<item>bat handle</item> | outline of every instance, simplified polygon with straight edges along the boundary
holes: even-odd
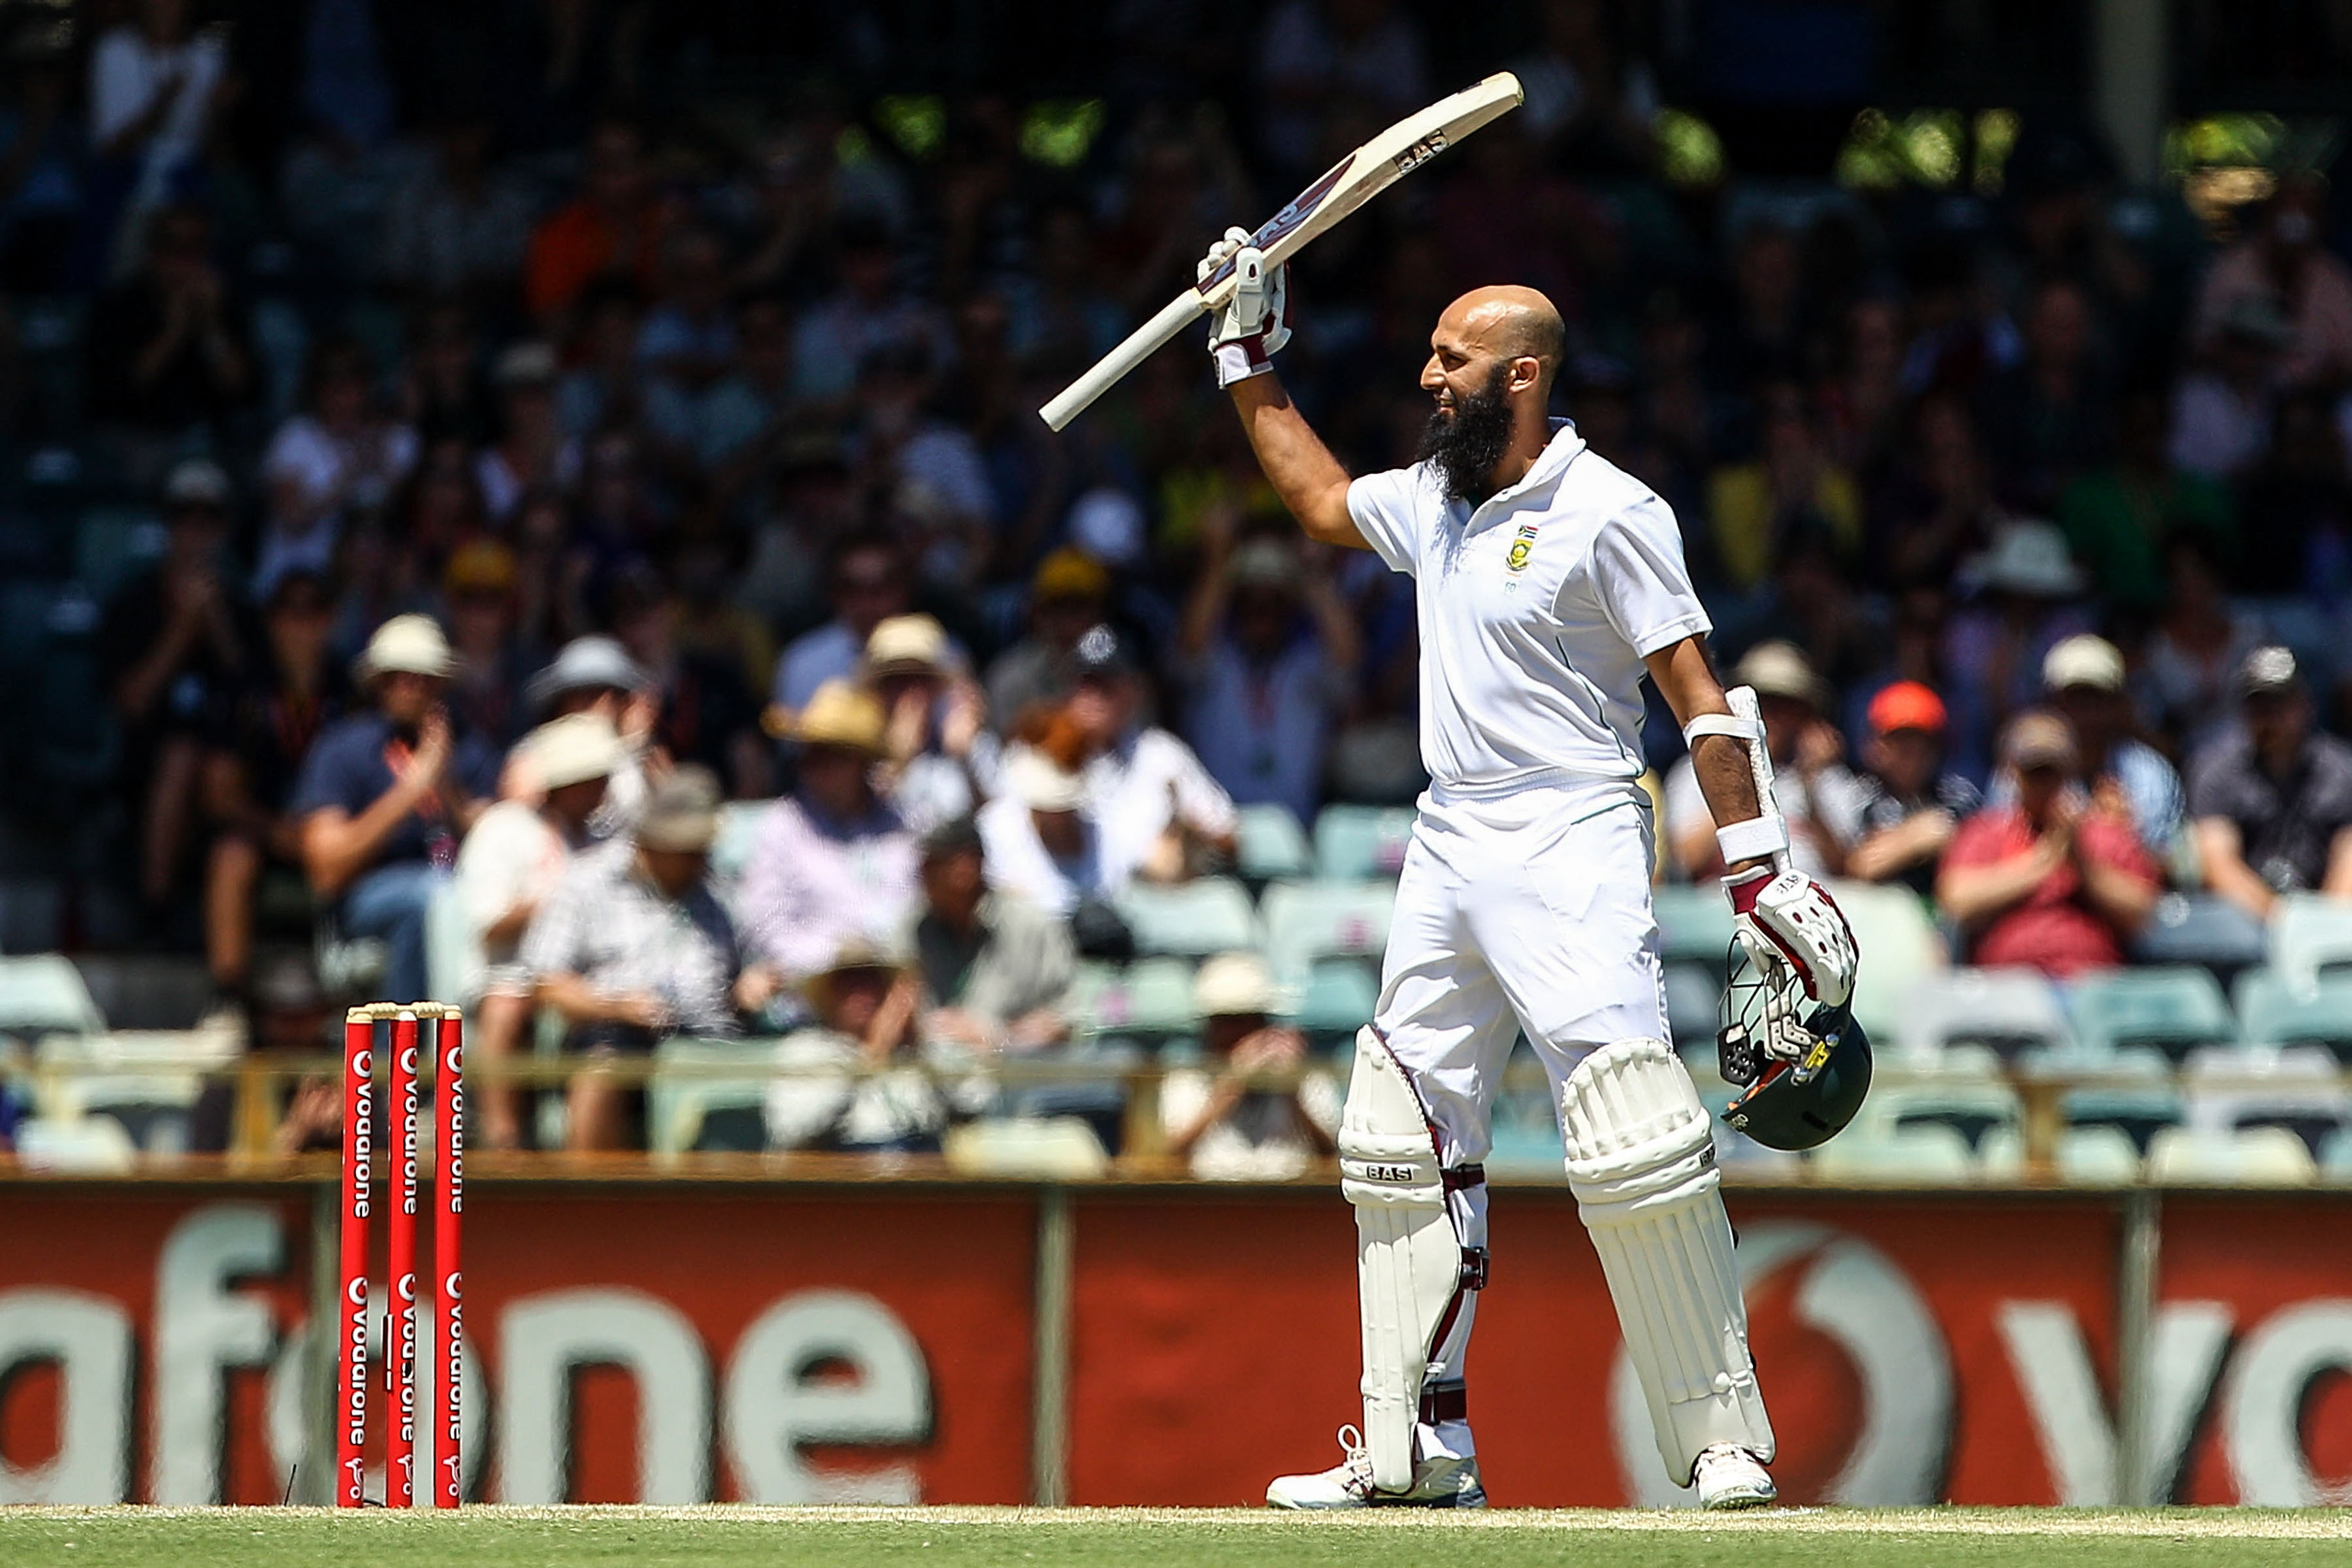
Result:
[[[1050,428],[1058,431],[1211,307],[1197,290],[1186,289],[1038,411]]]
[[[1748,747],[1760,815],[1774,818],[1780,816],[1774,789],[1774,769],[1765,735],[1759,702],[1753,688],[1743,685],[1727,690],[1727,701],[1733,713],[1753,726],[1753,738]],[[1772,855],[1772,868],[1776,873],[1789,869],[1792,858],[1785,848]]]

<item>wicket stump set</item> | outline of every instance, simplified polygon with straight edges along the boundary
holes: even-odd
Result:
[[[433,1149],[437,1184],[432,1255],[440,1372],[433,1381],[434,1475],[429,1479],[430,1507],[455,1508],[460,1501],[461,1263],[463,1112],[461,1009],[453,1005],[378,1003],[346,1012],[340,1238],[340,1312],[336,1387],[337,1460],[335,1506],[347,1509],[365,1506],[363,1454],[369,1399],[367,1336],[370,1325],[369,1233],[375,1200],[374,1075],[378,1026],[390,1026],[392,1126],[399,1158],[385,1186],[388,1193],[389,1293],[385,1328],[386,1455],[384,1507],[415,1508],[416,1371],[419,1350],[416,1259],[420,1202],[420,1049],[431,1066],[434,1089]]]

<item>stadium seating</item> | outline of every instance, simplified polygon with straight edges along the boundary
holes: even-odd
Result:
[[[1066,1116],[1018,1117],[977,1121],[954,1127],[944,1137],[942,1152],[949,1168],[961,1174],[1055,1180],[1090,1180],[1107,1174],[1110,1157],[1088,1122],[1076,1116]]]
[[[1386,943],[1395,900],[1395,884],[1380,880],[1319,880],[1276,883],[1267,887],[1261,904],[1269,963],[1286,984],[1298,984],[1316,959],[1333,956],[1378,957]]]
[[[2324,1047],[2307,1046],[2207,1048],[2194,1054],[2182,1073],[2188,1127],[2214,1132],[2261,1127],[2284,1129],[2295,1134],[2315,1155],[2352,1121],[2352,1099],[2340,1085],[2336,1060]]]
[[[1854,1016],[1874,1037],[1897,1038],[1916,988],[1947,967],[1943,943],[1918,897],[1901,886],[1840,882],[1833,884],[1831,891],[1856,932],[1862,956],[1853,1004]]]
[[[1851,1128],[1815,1152],[1811,1163],[1814,1173],[1822,1180],[1933,1184],[1966,1182],[1975,1177],[1978,1166],[1966,1136],[1955,1127],[1930,1122],[1922,1124],[1865,1131]]]
[[[1653,889],[1654,910],[1660,930],[1663,954],[1668,963],[1688,963],[1706,966],[1711,973],[1723,973],[1727,951],[1732,936],[1733,923],[1730,909],[1719,888],[1666,885]]]
[[[1669,1024],[1677,1048],[1697,1042],[1713,1043],[1720,1022],[1720,1006],[1724,988],[1718,969],[1692,963],[1670,963],[1664,968],[1664,989]]]
[[[1307,877],[1314,871],[1315,856],[1304,829],[1288,808],[1277,804],[1260,804],[1240,807],[1236,871],[1246,881],[1256,887],[1274,880]]]
[[[2202,968],[2175,966],[2163,968],[2111,970],[2086,974],[2074,981],[2069,994],[2069,1009],[2079,1040],[2095,1053],[2121,1045],[2152,1045],[2178,1058],[2197,1046],[2236,1039],[2237,1024],[2216,980]]]
[[[2339,974],[2299,984],[2279,969],[2251,969],[2240,976],[2233,992],[2242,1039],[2250,1046],[2321,1045],[2343,1054],[2352,1050],[2352,976]]]
[[[2159,899],[2151,919],[2132,944],[2133,962],[2145,965],[2195,965],[2208,969],[2226,986],[2242,971],[2263,963],[2269,943],[2263,926],[2233,903],[2209,892],[2169,893]]]
[[[2352,902],[2308,892],[2283,896],[2273,911],[2271,923],[2271,961],[2273,968],[2297,984],[2313,984],[2334,971],[2352,970]]]
[[[1336,1047],[1349,1043],[1361,1026],[1370,1021],[1379,998],[1377,983],[1364,963],[1349,960],[1328,960],[1314,964],[1303,987],[1285,1015],[1319,1047]]]
[[[1313,830],[1317,875],[1326,879],[1356,879],[1378,877],[1394,878],[1402,868],[1405,847],[1416,813],[1413,807],[1343,805],[1327,805],[1318,815]]]
[[[124,1126],[111,1118],[97,1117],[65,1120],[36,1116],[21,1122],[13,1133],[16,1156],[29,1169],[71,1173],[127,1174],[133,1169],[139,1151]]]
[[[2283,1128],[2261,1127],[2233,1131],[2217,1131],[2182,1127],[2162,1130],[2152,1142],[2147,1163],[2147,1179],[2161,1184],[2306,1184],[2317,1177],[2317,1164],[2301,1139]]]
[[[53,1034],[82,1035],[102,1032],[107,1026],[79,972],[68,958],[53,953],[0,959],[0,1033],[28,1038]]]
[[[756,1151],[766,1147],[764,1115],[766,1090],[773,1072],[777,1044],[772,1040],[716,1041],[682,1039],[662,1042],[655,1053],[656,1070],[646,1087],[646,1131],[651,1152],[673,1158],[688,1152],[715,1150]],[[742,1077],[720,1076],[709,1069],[740,1070]]]
[[[1123,968],[1082,964],[1068,1000],[1074,1028],[1082,1037],[1118,1037],[1154,1046],[1197,1033],[1201,1021],[1192,1003],[1193,963],[1179,957],[1142,960]]]
[[[1892,1042],[1914,1057],[1932,1057],[1953,1042],[1978,1043],[2006,1052],[2035,1047],[2060,1047],[2072,1040],[2072,1031],[2053,987],[2039,971],[2019,968],[1963,968],[1919,978],[1905,1005]]]
[[[1257,915],[1245,889],[1239,881],[1223,878],[1206,878],[1181,885],[1132,884],[1119,894],[1117,907],[1133,933],[1139,954],[1205,957],[1234,950],[1257,948],[1262,942]]]

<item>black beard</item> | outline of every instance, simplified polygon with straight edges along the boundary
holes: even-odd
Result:
[[[1458,401],[1451,416],[1442,410],[1433,413],[1422,437],[1417,459],[1433,464],[1443,477],[1446,496],[1475,507],[1494,493],[1492,476],[1512,441],[1514,418],[1506,393],[1508,364],[1496,363],[1485,386]]]

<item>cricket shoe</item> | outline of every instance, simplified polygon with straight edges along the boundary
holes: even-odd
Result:
[[[1714,1444],[1702,1451],[1696,1461],[1694,1479],[1701,1509],[1727,1510],[1769,1506],[1777,1500],[1777,1487],[1758,1458],[1748,1449],[1732,1444]]]
[[[1388,1507],[1444,1508],[1486,1508],[1486,1500],[1475,1457],[1423,1458],[1416,1463],[1412,1486],[1402,1492],[1382,1492],[1373,1487],[1370,1457],[1357,1427],[1344,1425],[1338,1433],[1345,1456],[1340,1465],[1321,1472],[1279,1477],[1269,1485],[1265,1498],[1269,1506],[1280,1510],[1310,1510]]]

